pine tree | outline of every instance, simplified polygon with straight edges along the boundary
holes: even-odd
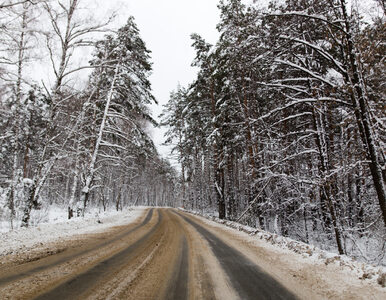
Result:
[[[105,159],[126,163],[127,156],[132,155],[131,150],[141,151],[145,156],[149,148],[153,151],[154,145],[143,129],[142,120],[154,122],[146,105],[155,100],[151,93],[150,83],[148,79],[151,69],[151,65],[149,61],[149,52],[139,35],[139,31],[135,24],[131,16],[126,25],[118,30],[116,36],[109,35],[103,40],[96,44],[95,59],[91,61],[91,65],[102,66],[95,69],[90,79],[90,84],[96,88],[95,96],[96,121],[94,125],[97,129],[93,144],[91,159],[87,168],[80,201],[85,209],[94,180],[98,161]]]

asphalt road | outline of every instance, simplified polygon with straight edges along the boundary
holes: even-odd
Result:
[[[296,296],[270,275],[268,270],[263,270],[234,245],[228,242],[226,237],[214,232],[212,228],[195,217],[173,209],[149,209],[143,217],[136,223],[117,228],[109,232],[90,237],[84,241],[78,241],[59,253],[43,257],[34,261],[21,264],[10,269],[0,267],[0,299],[172,299],[296,299]]]

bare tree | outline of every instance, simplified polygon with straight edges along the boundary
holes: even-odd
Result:
[[[47,13],[52,29],[44,32],[51,65],[54,71],[55,81],[51,91],[47,90],[50,100],[50,107],[48,125],[42,137],[43,143],[43,151],[41,151],[37,166],[35,167],[32,181],[31,196],[26,200],[25,211],[23,219],[23,225],[27,226],[31,209],[32,207],[31,203],[37,203],[40,192],[55,164],[62,156],[62,152],[72,136],[76,128],[72,128],[66,132],[62,132],[58,127],[58,108],[73,96],[64,90],[66,86],[65,78],[74,73],[86,68],[91,68],[87,65],[76,67],[72,67],[71,62],[74,56],[74,52],[81,47],[93,45],[92,39],[94,33],[103,31],[110,20],[102,24],[84,24],[76,15],[79,8],[80,0],[71,0],[66,6],[59,1],[42,3]],[[59,57],[56,56],[56,49],[59,45]]]
[[[0,9],[9,8],[20,5],[30,4],[34,5],[42,1],[46,1],[44,0],[29,0],[17,1],[7,0],[9,1],[4,1],[1,3],[0,4]]]

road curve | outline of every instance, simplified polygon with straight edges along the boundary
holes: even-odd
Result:
[[[144,216],[141,222],[123,227],[113,234],[96,241],[91,240],[79,249],[73,249],[18,266],[11,272],[5,267],[0,268],[0,299],[177,299],[296,299],[295,295],[258,266],[238,249],[230,245],[197,218],[173,209],[150,209]]]

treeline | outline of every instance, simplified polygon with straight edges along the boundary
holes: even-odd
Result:
[[[210,45],[196,33],[192,35],[196,57],[193,63],[199,69],[197,77],[187,88],[180,87],[172,94],[163,114],[164,125],[169,126],[167,142],[173,143],[181,165],[184,207],[193,209],[218,212],[219,217],[242,222],[326,248],[353,255],[361,256],[372,262],[385,263],[385,232],[386,218],[385,185],[386,174],[385,163],[385,39],[386,35],[384,3],[378,0],[378,16],[367,24],[353,4],[349,9],[345,0],[292,0],[272,2],[265,8],[259,10],[255,4],[245,5],[241,0],[221,0],[219,6],[221,18],[218,28],[221,36],[215,45]]]
[[[86,2],[78,0],[64,1],[5,1],[0,7],[0,37],[1,41],[0,62],[0,221],[9,221],[12,226],[28,226],[32,211],[54,203],[68,208],[69,217],[83,215],[87,206],[114,207],[118,210],[129,205],[173,205],[175,172],[166,160],[161,159],[148,133],[150,123],[156,124],[150,114],[148,105],[155,102],[148,79],[151,71],[150,52],[141,38],[133,18],[129,18],[126,24],[117,31],[108,30],[109,20],[102,22],[93,21]],[[53,70],[53,75],[39,78],[42,63]],[[78,73],[88,69],[88,80],[84,83],[80,82]],[[82,49],[93,49],[91,60]]]

